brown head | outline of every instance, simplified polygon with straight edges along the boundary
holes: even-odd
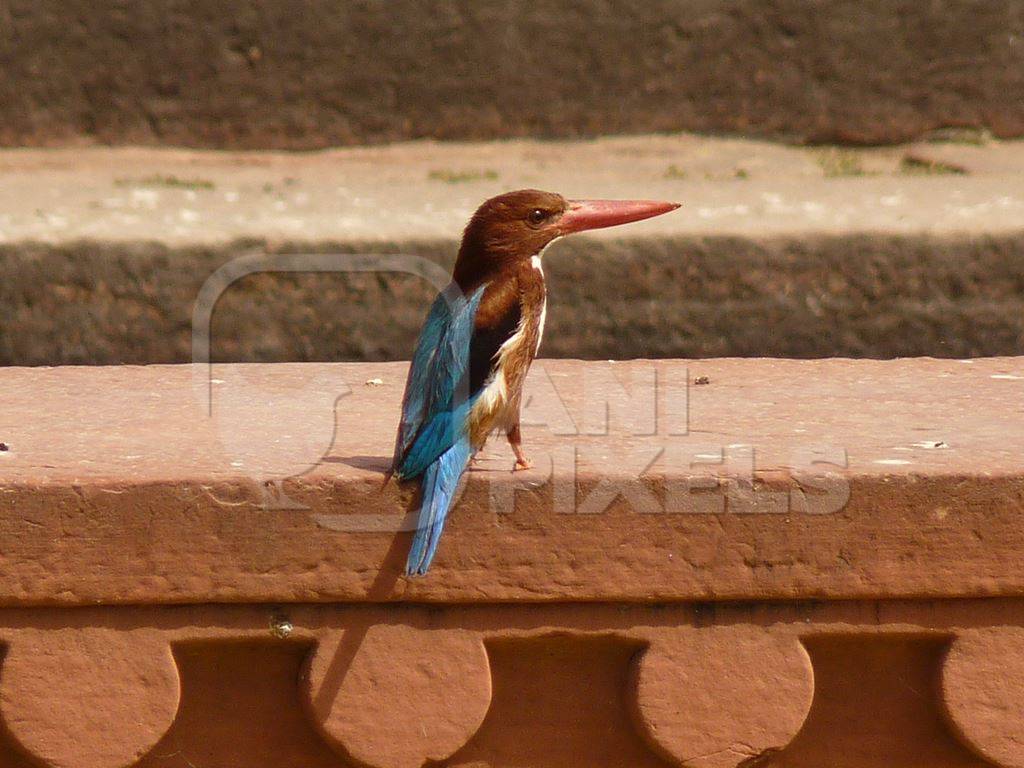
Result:
[[[557,238],[576,232],[619,225],[652,217],[678,209],[678,203],[637,200],[568,200],[555,193],[526,189],[507,193],[485,201],[472,217],[465,230],[453,277],[463,291],[469,290],[494,274],[541,253],[545,247]]]

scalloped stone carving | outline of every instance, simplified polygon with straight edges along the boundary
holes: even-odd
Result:
[[[943,666],[941,688],[946,709],[961,739],[979,754],[991,761],[1009,768],[1024,768],[1024,628],[1000,627],[990,629],[968,630],[959,635],[950,646]]]
[[[350,629],[322,641],[308,662],[303,688],[309,715],[328,743],[362,763],[379,768],[418,768],[427,760],[443,760],[459,749],[478,729],[490,704],[491,679],[486,650],[478,634],[460,630],[423,630],[403,625],[377,625],[364,629]]]
[[[814,688],[813,673],[808,653],[794,635],[770,635],[761,628],[724,627],[679,631],[656,638],[638,660],[635,678],[636,707],[640,726],[654,748],[674,762],[702,768],[729,768],[753,757],[784,746],[798,733],[810,708]]]
[[[21,632],[9,645],[0,674],[0,713],[13,738],[30,754],[52,768],[124,768],[134,763],[160,740],[175,718],[180,696],[179,675],[167,640],[154,630],[128,631],[111,628],[62,629]]]

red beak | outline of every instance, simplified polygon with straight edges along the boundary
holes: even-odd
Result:
[[[558,222],[558,226],[564,234],[614,226],[642,220],[667,213],[680,208],[680,203],[639,200],[571,200],[569,209],[564,213]]]

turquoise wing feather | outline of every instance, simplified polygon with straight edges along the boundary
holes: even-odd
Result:
[[[400,479],[422,478],[421,506],[406,569],[408,575],[425,575],[433,558],[461,477],[473,453],[466,423],[476,394],[469,391],[469,364],[476,313],[484,290],[483,285],[467,297],[453,284],[436,299],[424,324],[409,371],[391,471]]]
[[[468,415],[471,397],[468,378],[469,361],[475,317],[485,286],[480,287],[466,297],[454,283],[437,297],[429,312],[415,350],[407,379],[402,407],[402,413],[390,472],[400,479],[410,479],[420,476],[429,464],[455,443]]]
[[[435,554],[446,519],[465,468],[472,454],[472,449],[468,434],[463,434],[456,442],[428,466],[423,476],[422,502],[417,526],[408,557],[406,569],[407,575],[424,575],[429,568]]]

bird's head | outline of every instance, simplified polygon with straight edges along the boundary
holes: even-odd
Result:
[[[465,229],[453,277],[465,292],[494,274],[539,254],[553,241],[568,234],[638,221],[672,211],[679,207],[678,203],[638,200],[569,200],[555,193],[529,189],[511,192],[489,199],[478,208]]]

